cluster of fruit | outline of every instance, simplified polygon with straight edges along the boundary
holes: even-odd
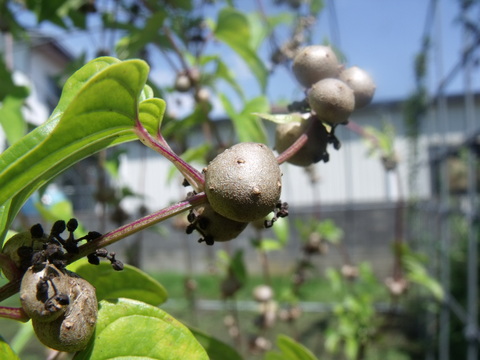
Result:
[[[277,125],[275,149],[280,153],[291,152],[285,160],[295,165],[306,167],[321,160],[328,161],[327,145],[332,142],[337,149],[340,145],[333,133],[336,125],[347,123],[352,112],[367,105],[371,100],[375,91],[375,85],[368,73],[357,67],[344,68],[339,62],[334,52],[327,46],[316,45],[303,48],[295,57],[293,63],[293,72],[297,79],[307,90],[302,113],[291,122]],[[205,192],[209,203],[192,210],[188,217],[190,224],[187,228],[187,234],[196,230],[204,237],[199,240],[211,245],[216,241],[226,241],[235,238],[244,230],[248,223],[265,218],[270,212],[275,211],[274,219],[265,223],[271,225],[277,216],[287,216],[286,205],[280,203],[281,183],[282,173],[279,166],[282,154],[276,158],[271,149],[260,143],[239,143],[219,154],[203,171],[205,179]],[[300,146],[294,147],[302,136],[307,139]]]
[[[293,145],[301,135],[307,134],[308,140],[295,154],[288,158],[287,162],[299,166],[308,166],[321,160],[328,161],[328,155],[326,149],[329,142],[334,142],[333,129],[339,124],[346,124],[352,112],[357,109],[363,108],[371,102],[375,91],[375,84],[367,72],[356,66],[345,68],[339,62],[335,53],[329,46],[313,45],[302,48],[294,58],[292,70],[298,82],[306,88],[306,101],[301,116],[295,117],[296,121],[278,125],[276,130],[275,147],[278,152],[283,152]]]
[[[197,230],[203,236],[202,241],[211,246],[216,241],[226,241],[235,238],[245,229],[249,222],[255,221],[264,218],[276,208],[282,207],[279,203],[282,185],[281,180],[282,173],[273,151],[263,144],[246,142],[234,145],[215,157],[203,171],[205,179],[205,192],[209,203],[202,205],[192,210],[188,217],[190,224],[187,228],[187,233]],[[284,213],[278,215],[284,216]]]

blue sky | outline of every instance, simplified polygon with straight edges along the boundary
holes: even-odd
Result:
[[[374,101],[395,100],[403,99],[414,89],[413,64],[414,57],[420,48],[430,1],[425,0],[324,0],[327,6],[314,30],[314,39],[319,44],[329,38],[347,58],[347,66],[354,65],[362,67],[371,73],[378,85]],[[429,63],[428,83],[432,93],[440,81],[441,76],[446,74],[458,60],[461,53],[462,39],[460,26],[455,21],[459,10],[457,0],[440,0],[439,15],[440,21],[434,24],[434,34],[433,43],[435,55]],[[302,96],[302,90],[296,83],[291,75],[284,69],[278,69],[269,81],[268,96],[273,103],[284,99],[299,100]],[[229,55],[228,61],[250,98],[259,94],[259,90],[257,84],[242,61],[233,55]],[[159,62],[152,65],[152,74],[160,84],[171,84],[174,75],[166,64]],[[75,53],[84,48],[92,47],[92,34],[82,40],[78,35],[72,39],[64,36],[63,45]],[[462,91],[462,77],[458,76],[446,90],[450,93],[457,93]],[[257,1],[252,0],[237,1],[245,11],[255,10]],[[329,5],[333,3],[338,23],[338,31],[332,30],[332,17]],[[266,11],[270,13],[279,9],[266,7]],[[439,64],[443,64],[443,71],[438,70]],[[222,47],[217,44],[217,50],[222,52]],[[265,0],[264,4],[269,4],[273,1]],[[439,48],[442,55],[437,57]],[[101,43],[99,36],[96,42]],[[280,32],[279,40],[283,39]],[[231,92],[226,87],[225,92]],[[215,51],[215,45],[211,49]]]
[[[375,101],[402,99],[414,89],[413,62],[415,54],[419,51],[430,1],[408,0],[332,0],[335,4],[335,8],[338,21],[338,33],[331,30],[331,18],[327,9],[321,17],[315,33],[319,43],[326,37],[340,40],[338,45],[347,58],[347,65],[358,65],[371,73],[377,84]],[[443,66],[446,74],[459,59],[461,45],[461,34],[460,27],[453,21],[458,14],[457,1],[453,0],[440,0],[441,36],[433,40],[433,45],[443,47]],[[437,73],[435,60],[429,61],[430,70],[428,79],[430,87],[434,90],[439,81],[438,76],[432,76]],[[269,88],[273,91],[289,96],[289,89],[274,81]],[[447,89],[451,92],[461,92],[461,77]]]

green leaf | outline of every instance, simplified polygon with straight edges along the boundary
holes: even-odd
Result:
[[[27,133],[27,125],[21,111],[24,103],[24,99],[10,96],[6,96],[3,100],[0,105],[0,124],[4,131],[9,144],[12,144],[17,141],[23,136]]]
[[[230,261],[230,268],[233,273],[234,273],[236,278],[243,284],[245,284],[247,280],[247,271],[244,260],[243,256],[243,252],[241,249],[237,249]]]
[[[258,12],[254,12],[247,15],[249,22],[249,27],[251,36],[250,41],[250,45],[252,49],[258,50],[261,45],[266,38],[270,35],[277,26],[284,24],[291,25],[295,19],[295,15],[292,13],[280,13],[276,15],[268,17],[265,20],[265,15]],[[264,24],[266,20],[267,24]]]
[[[289,360],[318,360],[313,353],[300,343],[285,335],[280,334],[277,338],[277,345],[281,352],[283,356],[281,358],[277,357],[278,359]],[[271,358],[275,360],[275,357]]]
[[[19,360],[19,358],[13,351],[10,347],[0,335],[0,358],[3,360]]]
[[[26,86],[17,86],[13,80],[11,71],[7,67],[2,56],[0,59],[0,79],[3,79],[0,83],[0,101],[3,101],[4,97],[10,96],[16,98],[24,98],[28,96],[29,90]]]
[[[252,71],[260,85],[262,92],[265,92],[268,75],[268,70],[262,60],[257,56],[257,52],[251,46],[251,36],[249,27],[250,25],[248,18],[244,13],[232,8],[224,8],[219,13],[214,33],[215,37],[229,46],[242,58]]]
[[[110,146],[136,139],[133,129],[134,121],[138,115],[138,99],[144,87],[148,75],[149,67],[144,61],[138,60],[120,61],[108,56],[91,61],[74,74],[66,83],[58,105],[47,122],[38,127],[6,150],[0,157],[0,181],[2,188],[0,195],[0,204],[4,204],[7,200],[12,199],[5,222],[7,228],[21,207],[31,194],[70,166],[84,158]],[[145,100],[148,102],[153,101],[158,111],[162,102],[161,100]],[[150,121],[147,125],[148,130],[152,131]]]
[[[86,349],[76,354],[75,360],[134,359],[179,360],[208,360],[208,355],[190,331],[177,320],[159,308],[138,301],[127,299],[117,299],[109,301],[104,300],[99,303],[99,313],[95,333]]]
[[[327,241],[333,244],[339,244],[344,235],[343,230],[335,225],[335,224],[331,219],[327,219],[322,221],[318,223],[316,227],[316,231]]]
[[[324,1],[322,0],[311,0],[310,5],[310,11],[312,16],[317,17],[319,13],[323,10],[324,6]]]
[[[283,249],[283,244],[277,240],[273,239],[263,238],[258,243],[258,248],[266,252],[272,251],[279,250]]]
[[[233,348],[225,343],[197,329],[191,327],[189,328],[197,340],[205,349],[208,355],[210,360],[226,360],[224,359],[233,360],[242,360],[242,358],[238,352]]]
[[[159,130],[161,126],[164,116],[166,108],[166,104],[163,99],[155,98],[147,98],[140,103],[139,110],[139,118],[144,127],[148,129],[151,133],[155,135]],[[146,87],[146,91],[141,95],[148,96],[153,96],[153,92],[152,92],[150,87]]]
[[[267,143],[267,139],[266,132],[261,121],[253,113],[268,111],[269,107],[268,101],[265,96],[260,96],[253,99],[246,103],[243,109],[240,113],[237,113],[233,107],[233,105],[224,94],[220,94],[220,99],[227,114],[231,118],[237,135],[240,142],[250,142]]]
[[[223,61],[219,58],[217,60],[216,58],[217,66],[215,73],[216,77],[224,80],[235,90],[239,97],[243,100],[245,97],[243,90],[243,88],[239,85],[235,79],[235,75],[234,74]]]
[[[164,36],[160,34],[159,30],[162,26],[167,16],[166,12],[163,10],[159,10],[150,15],[146,21],[144,27],[142,28],[133,27],[128,30],[128,35],[119,40],[116,46],[116,52],[120,58],[125,59],[139,56],[139,53],[150,43],[161,43],[162,47],[167,44],[162,40]]]
[[[258,113],[254,113],[252,114],[258,116],[261,118],[265,120],[271,121],[277,124],[283,124],[293,122],[301,122],[303,118],[302,114],[298,113],[282,114],[278,114]]]
[[[280,244],[284,245],[288,242],[289,236],[289,223],[288,219],[284,218],[279,218],[275,223],[275,224],[272,228]]]
[[[402,262],[405,267],[406,271],[406,276],[408,280],[421,286],[422,286],[432,295],[438,300],[440,301],[444,299],[445,294],[441,285],[436,279],[429,275],[428,271],[423,264],[412,255],[408,254],[404,254],[402,257]]]
[[[96,289],[97,299],[100,300],[116,298],[127,298],[144,302],[148,304],[156,306],[162,304],[167,300],[168,296],[166,289],[154,279],[146,273],[135,267],[125,264],[123,271],[114,271],[110,263],[102,261],[99,265],[95,265],[89,264],[85,258],[69,265],[69,269],[78,274],[92,284]]]
[[[74,212],[73,205],[70,200],[62,200],[50,206],[45,205],[39,201],[37,201],[33,204],[44,220],[54,223],[53,222],[58,220],[62,220],[67,221],[75,217]],[[77,229],[74,233],[79,237],[85,235],[87,232],[82,224],[79,222]]]

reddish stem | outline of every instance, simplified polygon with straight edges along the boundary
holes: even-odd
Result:
[[[139,138],[145,145],[159,153],[170,161],[182,174],[193,188],[199,193],[203,191],[205,180],[203,175],[197,170],[174,153],[168,145],[165,145],[165,141],[162,137],[157,135],[157,139],[151,136],[139,121],[137,121],[134,130]]]
[[[27,322],[30,318],[29,317],[22,308],[6,307],[4,307],[0,306],[0,317],[14,320],[23,322]]]
[[[79,247],[79,253],[71,257],[68,262],[71,263],[93,252],[98,249],[108,246],[126,237],[136,233],[158,223],[208,201],[204,192],[195,195],[184,201],[176,203],[159,211],[141,218],[133,222],[118,228],[98,238]]]
[[[312,126],[313,121],[310,121],[303,134],[298,137],[293,144],[280,154],[276,158],[279,165],[285,162],[293,156],[305,145],[308,140],[309,136],[309,132]]]

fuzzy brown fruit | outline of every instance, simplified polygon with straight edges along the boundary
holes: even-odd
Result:
[[[264,217],[271,212],[279,201],[281,190],[281,170],[273,153],[265,144],[247,142],[237,144],[226,150],[214,158],[205,170],[205,190],[208,200],[214,211],[229,219],[240,222],[250,222]]]
[[[24,271],[31,265],[29,257],[34,250],[40,250],[47,240],[47,236],[43,235],[38,238],[34,238],[31,233],[31,231],[25,231],[16,234],[7,240],[2,249],[1,253],[11,259],[17,268],[18,269],[12,269],[5,265],[4,267],[0,262],[0,267],[3,273],[8,280],[13,280],[16,274],[16,270]],[[21,255],[23,250],[27,256],[24,260]]]
[[[332,78],[328,78],[315,83],[308,92],[308,100],[311,108],[320,120],[334,125],[342,123],[346,123],[355,106],[355,100],[353,90],[346,84],[340,80]]]
[[[342,71],[339,76],[339,79],[346,83],[349,87],[353,90],[355,99],[355,109],[359,109],[364,107],[370,103],[376,90],[376,86],[371,76],[364,70],[356,66],[353,66]]]
[[[174,84],[175,90],[176,90],[180,92],[186,92],[190,90],[192,86],[191,80],[190,79],[187,75],[182,73],[182,74],[177,75],[177,76],[175,80],[175,86]]]
[[[73,352],[81,350],[85,347],[93,334],[97,318],[98,308],[95,288],[85,280],[65,269],[59,269],[52,264],[46,263],[44,268],[36,271],[33,266],[27,270],[21,284],[20,298],[24,311],[31,317],[34,330],[39,340],[45,345],[59,351]]]
[[[281,153],[290,147],[307,129],[310,125],[308,132],[308,139],[304,146],[286,161],[294,165],[305,167],[317,162],[328,157],[326,150],[328,142],[328,133],[325,127],[321,122],[314,118],[308,118],[310,119],[305,119],[300,122],[293,122],[277,125],[275,136],[275,149],[280,153]]]
[[[205,204],[193,209],[192,213],[193,217],[192,225],[199,233],[203,235],[205,242],[209,243],[217,241],[218,242],[222,242],[231,240],[237,237],[247,226],[249,222],[240,222],[229,219],[219,214],[213,210],[210,204]]]
[[[299,83],[307,88],[311,87],[314,83],[326,78],[336,77],[339,73],[340,67],[337,57],[331,47],[320,45],[312,45],[305,47],[295,56],[292,69],[295,76]]]

